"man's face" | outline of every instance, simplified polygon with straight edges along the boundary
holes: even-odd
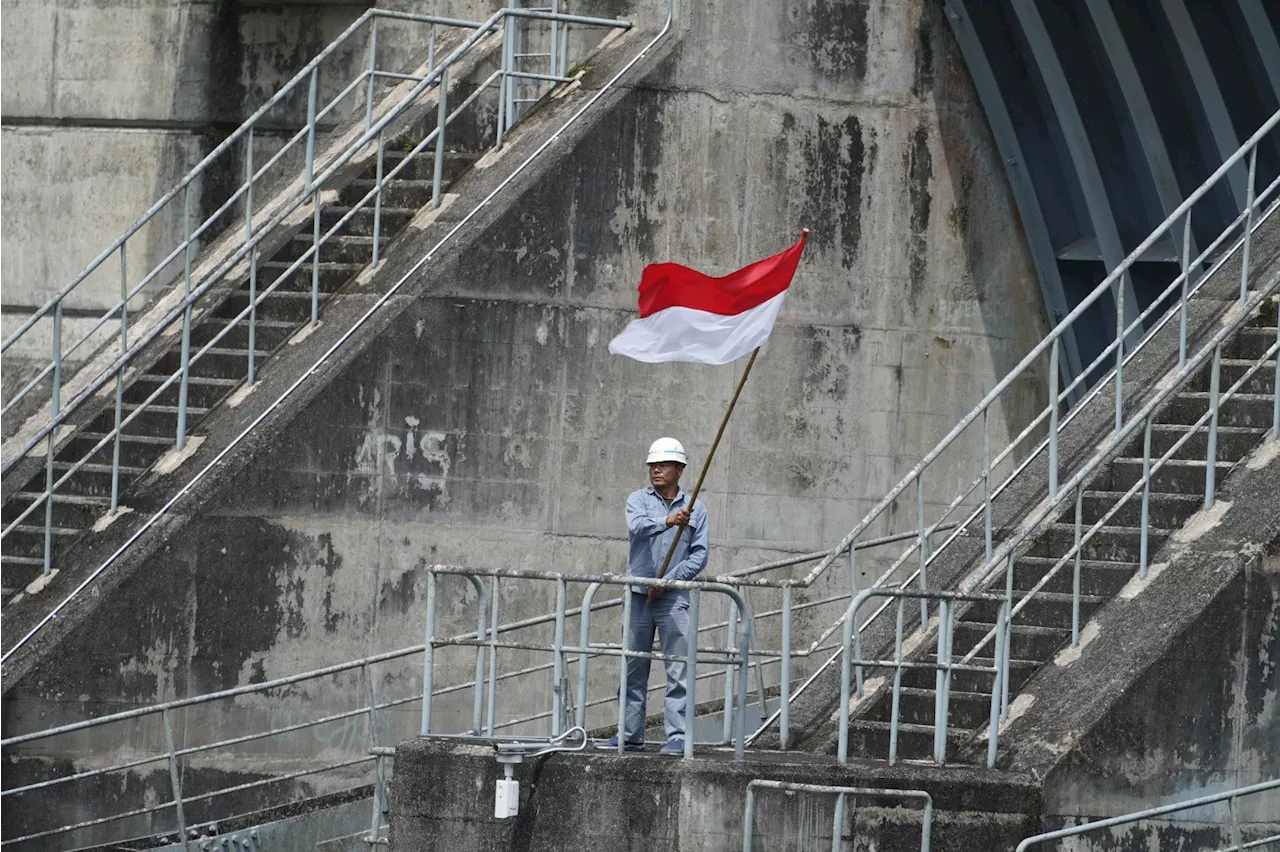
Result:
[[[682,474],[684,466],[678,463],[669,461],[648,464],[650,484],[658,490],[678,483]]]

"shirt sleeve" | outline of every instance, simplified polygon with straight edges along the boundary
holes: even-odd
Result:
[[[709,541],[708,518],[705,507],[700,500],[696,505],[690,522],[691,540],[687,556],[668,573],[669,579],[685,581],[694,579],[703,569],[707,563]]]
[[[659,518],[650,517],[646,512],[645,503],[642,492],[636,492],[629,496],[626,505],[626,520],[629,533],[636,537],[652,537],[660,534],[667,529],[665,514]]]

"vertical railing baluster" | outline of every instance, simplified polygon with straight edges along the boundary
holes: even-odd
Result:
[[[566,705],[566,688],[564,658],[563,652],[565,629],[565,613],[567,590],[565,580],[557,579],[555,622],[553,644],[553,688],[552,725],[551,734],[553,738],[560,736],[564,729],[563,725]]]
[[[892,691],[889,750],[888,763],[892,765],[896,764],[899,726],[903,648],[904,618],[904,598],[897,596],[897,605],[895,635],[895,664]]]
[[[499,578],[495,575],[492,579],[490,598],[489,656],[488,665],[489,673],[486,718],[486,735],[492,737],[494,732],[496,709],[497,663],[497,648],[501,589]]]
[[[1083,485],[1078,485],[1076,491],[1073,552],[1072,607],[1072,632],[1071,647],[1078,647],[1080,630],[1080,605],[1081,559],[1082,515],[1082,503]]]
[[[256,285],[258,254],[255,245],[250,251],[249,292],[248,363],[247,383],[253,385],[256,379]],[[252,125],[247,132],[246,155],[246,180],[247,184],[245,212],[245,242],[248,246],[252,241],[253,192],[254,176],[253,155],[254,139]]]
[[[851,603],[851,609],[848,613],[843,626],[841,651],[839,723],[838,732],[837,755],[838,762],[846,763],[848,754],[848,736],[851,696],[850,676],[852,664],[852,642],[857,615],[856,608]]]
[[[732,710],[734,686],[733,682],[736,671],[735,663],[730,659],[725,665],[722,728],[722,742],[729,743],[732,739],[732,730],[733,714]],[[726,640],[726,647],[731,648],[733,643],[733,638],[738,626],[738,610],[736,606],[730,606],[730,610]]]
[[[128,352],[128,288],[126,240],[120,245],[120,275],[121,297],[120,336],[121,347],[120,351],[122,363],[115,376],[114,424],[113,435],[111,513],[117,512],[119,505],[121,442],[121,426],[123,415],[123,384],[124,360]]]
[[[780,749],[786,751],[789,741],[791,659],[792,599],[793,593],[791,585],[784,585],[782,591],[781,658],[780,662],[779,729]],[[850,554],[854,553],[851,547]]]
[[[62,318],[63,304],[60,298],[54,306],[52,336],[53,374],[52,378],[50,426],[47,441],[44,547],[43,552],[43,574],[49,574],[51,570],[51,562],[54,492],[54,459],[59,428],[58,423],[62,378]]]
[[[947,720],[944,669],[949,669],[949,650],[947,644],[947,635],[950,618],[950,601],[943,597],[939,603],[939,611],[940,621],[936,647],[935,690],[934,727],[934,763],[941,766],[945,759],[945,745]]]
[[[1055,337],[1052,343],[1050,352],[1049,385],[1049,494],[1051,499],[1057,496],[1058,486],[1058,430],[1059,408],[1059,365],[1060,337]]]
[[[189,850],[189,839],[186,824],[181,784],[170,710],[167,708],[162,711],[162,718],[167,751],[168,768],[171,782],[171,791],[176,812],[176,817],[181,843],[184,850]]]
[[[1212,364],[1209,405],[1210,416],[1207,440],[1204,507],[1208,509],[1214,505],[1216,485],[1216,450],[1220,403],[1219,399],[1220,377],[1221,343],[1214,348]]]
[[[437,118],[437,127],[435,143],[435,154],[433,172],[432,209],[439,209],[443,170],[447,114],[448,68],[443,68],[441,73],[438,91]]]
[[[184,307],[181,342],[180,367],[180,379],[177,412],[176,447],[178,451],[184,450],[186,439],[187,406],[189,395],[189,373],[192,306],[190,298],[192,290],[191,272],[192,254],[192,242],[190,218],[190,182],[184,189],[183,217],[184,225]]]
[[[917,538],[919,585],[921,592],[927,592],[927,569],[928,555],[926,549],[926,533],[924,500],[922,479],[923,470],[916,477],[917,516],[918,526],[918,534]],[[920,629],[923,634],[928,628],[928,602],[923,596],[920,600],[921,623]]]
[[[426,578],[426,621],[424,633],[423,700],[421,713],[420,734],[425,737],[431,734],[434,680],[434,643],[436,628],[436,574],[428,570]]]
[[[1190,269],[1191,211],[1189,207],[1184,220],[1183,248],[1182,255],[1181,290],[1179,306],[1179,368],[1185,367],[1187,352],[1187,316]]]
[[[990,483],[991,467],[991,459],[989,417],[989,407],[984,407],[982,411],[983,437],[983,489],[985,564],[989,565],[991,561],[993,544],[992,525],[992,499]]]
[[[378,17],[372,19],[369,50],[369,65],[368,69],[369,79],[367,88],[365,122],[365,131],[367,132],[371,129],[372,123],[374,93],[377,74],[377,51]],[[432,30],[434,35],[434,24]]]
[[[625,753],[626,739],[626,713],[628,677],[628,654],[631,641],[630,621],[634,592],[630,586],[623,586],[622,635],[619,660],[619,696],[617,716],[617,752],[620,756]]]
[[[1274,362],[1273,373],[1273,414],[1272,435],[1273,439],[1280,439],[1280,302],[1273,302],[1277,311],[1277,322],[1276,341],[1277,351]]]
[[[311,262],[312,266],[311,323],[313,327],[318,323],[320,264],[320,223],[321,209],[319,192],[313,192],[312,198],[313,208],[313,238]]]
[[[1247,301],[1248,278],[1249,274],[1251,241],[1256,179],[1257,148],[1256,144],[1251,152],[1249,166],[1245,217],[1245,227],[1243,239],[1241,266],[1240,295],[1240,302],[1243,306]]]
[[[1147,572],[1149,560],[1149,507],[1151,488],[1151,461],[1152,421],[1150,415],[1145,419],[1143,445],[1143,485],[1140,522],[1140,558],[1139,575],[1140,579],[1145,579]]]
[[[304,188],[310,191],[313,185],[317,106],[318,76],[319,66],[317,65],[310,74],[308,94],[307,135],[305,157]]]
[[[1125,345],[1125,295],[1130,283],[1129,274],[1127,270],[1121,275],[1118,285],[1118,291],[1116,303],[1116,321],[1117,329],[1115,367],[1115,386],[1116,390],[1115,405],[1115,428],[1117,432],[1123,427],[1123,372]],[[1138,306],[1134,306],[1135,313],[1140,313]]]
[[[476,634],[477,639],[475,668],[473,682],[473,731],[477,736],[481,735],[485,687],[484,677],[485,649],[483,642],[486,636],[488,596],[484,583],[477,578],[474,584],[478,598],[478,610]]]
[[[685,731],[684,754],[686,758],[693,758],[696,732],[696,706],[698,633],[700,618],[700,589],[696,588],[690,591],[688,613],[688,633],[690,640],[687,647],[685,697]]]
[[[375,189],[375,205],[373,227],[373,251],[372,264],[375,268],[379,264],[380,244],[380,224],[383,194],[384,172],[384,155],[385,151],[383,134],[380,130],[377,139],[377,155]]]

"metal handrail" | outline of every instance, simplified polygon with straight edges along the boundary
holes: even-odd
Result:
[[[1280,790],[1280,778],[1262,782],[1188,800],[1146,809],[1115,817],[1090,822],[1032,836],[1022,840],[1016,848],[1016,852],[1025,852],[1033,845],[1129,824],[1156,817],[1227,801],[1230,805],[1232,841],[1230,846],[1221,848],[1218,852],[1237,852],[1280,842],[1280,833],[1246,842],[1242,840],[1236,802],[1242,797],[1272,790]]]
[[[759,788],[794,793],[798,792],[836,795],[832,833],[832,852],[841,852],[844,838],[843,827],[846,796],[864,796],[880,798],[899,798],[923,803],[920,852],[930,852],[933,806],[932,798],[928,792],[922,790],[856,787],[799,783],[764,779],[756,779],[749,782],[747,786],[743,822],[743,852],[754,852],[753,845],[755,793]]]
[[[0,532],[2,540],[43,505],[45,509],[44,573],[51,572],[54,493],[109,444],[114,443],[112,462],[111,512],[117,511],[120,487],[120,446],[124,430],[176,384],[179,390],[176,449],[182,451],[185,443],[188,384],[191,366],[249,318],[248,382],[253,383],[255,362],[254,326],[257,307],[307,262],[311,262],[312,327],[319,321],[319,255],[323,246],[372,200],[375,209],[373,265],[378,264],[378,229],[383,187],[430,144],[435,143],[433,206],[439,206],[445,127],[494,83],[501,96],[515,84],[507,81],[512,71],[506,63],[450,111],[446,106],[449,69],[494,29],[502,28],[504,54],[518,35],[512,23],[522,20],[544,21],[566,30],[570,24],[628,29],[630,22],[535,10],[504,8],[474,27],[476,31],[429,71],[404,97],[373,121],[373,82],[376,71],[376,14],[370,44],[370,69],[363,72],[329,104],[316,112],[316,65],[312,64],[305,180],[293,196],[274,200],[276,210],[267,223],[255,229],[252,196],[254,180],[284,154],[283,148],[255,175],[252,162],[252,124],[246,124],[249,180],[193,234],[189,228],[184,243],[152,272],[160,271],[181,252],[185,253],[184,298],[131,344],[127,337],[127,304],[131,295],[122,277],[122,300],[106,314],[120,313],[121,354],[65,406],[60,401],[63,350],[61,344],[61,301],[54,304],[54,347],[51,416],[0,468],[5,474],[43,442],[46,446],[45,488],[42,493]],[[115,425],[90,451],[71,464],[61,476],[55,477],[56,436],[61,425],[85,402],[115,379]],[[127,416],[123,411],[124,373],[129,364],[171,325],[181,320],[181,365]],[[249,260],[250,303],[192,355],[190,344],[193,306],[244,261]],[[377,176],[376,184],[331,227],[321,235],[319,187],[370,144],[376,144]],[[313,223],[312,244],[260,293],[255,290],[259,246],[294,212],[310,200]],[[364,131],[317,172],[313,155],[316,121],[367,79]],[[191,267],[193,241],[243,194],[246,198],[244,242],[193,287]],[[383,131],[433,85],[439,93],[437,126],[388,173],[383,172]],[[505,128],[518,117],[513,104],[499,116],[497,135],[499,147]],[[452,19],[415,16],[436,24]],[[34,379],[28,389],[41,381],[46,372]],[[289,144],[301,139],[301,130]]]

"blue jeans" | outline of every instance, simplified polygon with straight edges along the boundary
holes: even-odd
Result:
[[[631,593],[630,633],[628,649],[632,651],[651,652],[656,630],[662,654],[682,659],[664,661],[667,683],[665,702],[665,729],[668,740],[685,735],[686,688],[685,683],[686,663],[684,659],[688,646],[688,594],[668,590],[660,597],[648,603],[646,594]],[[629,742],[644,740],[646,704],[651,658],[633,658],[628,660],[624,739]]]

